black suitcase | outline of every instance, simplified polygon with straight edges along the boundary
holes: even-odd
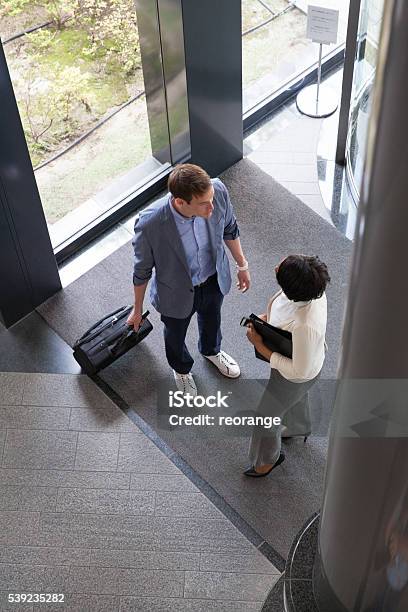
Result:
[[[152,331],[153,327],[148,319],[149,311],[145,312],[138,332],[127,325],[126,321],[132,309],[131,305],[118,309],[102,318],[84,333],[74,344],[74,358],[88,375],[92,375],[111,364],[117,359],[139,343]]]

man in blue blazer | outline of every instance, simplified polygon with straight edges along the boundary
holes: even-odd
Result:
[[[223,243],[228,247],[237,265],[237,286],[243,293],[250,287],[250,276],[239,238],[239,230],[227,189],[219,179],[211,179],[203,169],[193,164],[180,164],[171,173],[168,182],[168,194],[141,212],[135,222],[133,279],[135,303],[127,322],[137,330],[140,326],[146,287],[151,278],[150,295],[151,303],[161,315],[164,326],[165,349],[168,362],[173,371],[177,388],[185,393],[197,395],[197,388],[191,372],[194,361],[185,345],[185,337],[192,315],[197,312],[199,332],[199,352],[214,364],[223,375],[234,379],[240,375],[239,366],[233,358],[221,350],[221,308],[224,297],[231,289],[231,277],[229,263]]]

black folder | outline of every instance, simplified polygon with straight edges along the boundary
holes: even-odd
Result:
[[[256,331],[262,336],[264,344],[272,351],[277,352],[286,357],[292,358],[292,336],[291,332],[277,328],[264,321],[254,314],[251,314],[248,318],[252,323]],[[264,361],[268,361],[258,352],[255,348],[255,354],[257,358]]]

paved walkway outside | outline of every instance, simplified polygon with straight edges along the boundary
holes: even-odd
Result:
[[[219,511],[190,481],[87,377],[77,375],[0,373],[0,611],[34,610],[92,612],[138,611],[185,612],[253,612],[261,610],[264,599],[279,577],[279,572]],[[7,593],[65,593],[65,604],[7,604]]]

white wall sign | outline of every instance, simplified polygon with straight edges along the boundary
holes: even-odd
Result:
[[[339,11],[334,9],[324,8],[320,6],[310,5],[308,7],[307,22],[307,32],[306,36],[314,42],[326,44],[335,43],[337,42],[338,23],[339,17]]]

